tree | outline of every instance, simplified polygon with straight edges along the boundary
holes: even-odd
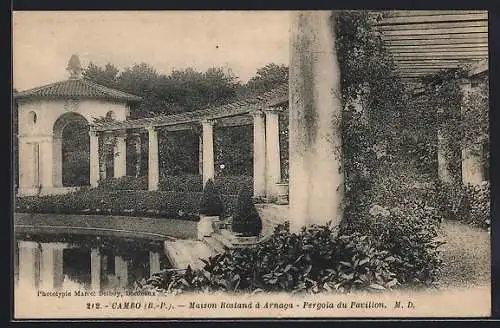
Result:
[[[262,229],[262,221],[252,200],[252,192],[249,188],[243,187],[239,192],[236,212],[233,218],[232,225],[232,231],[239,234],[243,236],[257,236],[261,233]]]
[[[258,69],[256,75],[247,82],[246,86],[251,92],[255,94],[259,94],[273,89],[280,85],[288,82],[288,78],[289,70],[287,66],[270,63],[261,68]]]
[[[109,63],[102,68],[98,66],[91,62],[84,71],[83,74],[84,77],[96,83],[112,88],[117,88],[117,79],[119,71],[113,64]]]
[[[209,179],[206,183],[203,192],[203,194],[200,206],[200,214],[207,216],[221,216],[224,210],[224,206],[217,190],[212,179]]]

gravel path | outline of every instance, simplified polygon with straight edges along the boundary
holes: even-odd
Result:
[[[451,221],[447,221],[442,224],[443,239],[447,242],[442,246],[443,262],[443,270],[440,285],[445,288],[463,287],[466,288],[484,286],[490,284],[491,260],[490,234],[486,231],[460,223]]]

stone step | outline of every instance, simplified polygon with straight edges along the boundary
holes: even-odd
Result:
[[[215,253],[221,253],[225,251],[225,246],[219,241],[212,237],[204,237],[203,240],[214,252]]]
[[[165,252],[173,267],[179,269],[185,269],[188,265],[194,269],[203,267],[204,263],[200,260],[201,258],[205,259],[214,255],[214,250],[202,241],[186,240],[178,240],[174,241],[169,241],[165,242]]]

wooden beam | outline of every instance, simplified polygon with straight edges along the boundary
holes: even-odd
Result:
[[[388,36],[410,36],[433,35],[457,34],[478,33],[488,33],[488,26],[481,26],[479,27],[469,27],[447,28],[432,28],[428,29],[408,30],[393,30],[383,31],[383,35]]]
[[[488,38],[488,32],[477,32],[475,33],[464,33],[460,34],[454,33],[445,33],[433,35],[427,34],[429,35],[412,35],[414,34],[406,35],[394,35],[382,34],[382,39],[387,41],[400,40],[430,40],[447,39],[445,40],[454,39],[461,39]]]
[[[380,26],[390,25],[397,24],[405,24],[427,22],[436,22],[459,21],[465,21],[483,19],[488,19],[488,14],[485,12],[464,14],[460,11],[456,14],[443,15],[411,16],[399,16],[387,18],[383,19],[381,23],[377,24]]]
[[[424,53],[398,54],[397,53],[393,54],[394,58],[401,59],[447,59],[445,58],[454,59],[459,59],[472,60],[476,59],[480,60],[488,57],[488,53],[475,53],[465,54],[455,53],[449,52],[451,53],[434,53],[430,54]]]
[[[476,20],[474,21],[450,22],[427,22],[415,24],[411,24],[391,25],[378,26],[377,29],[383,33],[390,31],[418,31],[432,29],[452,29],[476,27],[488,27],[488,20]]]
[[[446,49],[426,49],[424,46],[420,49],[412,49],[400,50],[389,48],[389,49],[393,55],[411,56],[412,55],[423,56],[421,55],[434,56],[448,56],[446,55],[455,56],[459,56],[463,57],[464,56],[468,57],[469,56],[488,56],[488,48],[478,48],[480,49],[472,48],[466,48],[452,49],[454,48]]]
[[[446,51],[450,50],[457,51],[484,50],[488,51],[488,44],[476,43],[478,44],[459,44],[437,45],[407,45],[403,46],[399,45],[390,45],[386,47],[392,51],[404,51],[402,52],[409,51]]]
[[[391,11],[386,12],[392,17],[406,17],[423,16],[421,17],[432,16],[452,15],[461,14],[475,14],[484,13],[487,11],[481,10],[397,10]]]
[[[476,37],[456,39],[421,39],[417,40],[403,39],[400,40],[396,39],[389,39],[384,41],[385,44],[389,46],[423,46],[432,45],[436,46],[457,45],[473,45],[477,44],[484,45],[488,45],[488,38],[486,34],[485,36],[481,37]]]
[[[253,119],[251,116],[245,115],[246,116],[241,116],[229,118],[225,118],[220,120],[217,120],[216,126],[219,127],[227,127],[238,126],[249,125],[253,123]]]

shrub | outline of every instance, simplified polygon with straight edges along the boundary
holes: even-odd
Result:
[[[246,188],[250,189],[253,194],[253,177],[245,175],[226,175],[224,176],[217,176],[214,182],[215,186],[219,190],[221,194],[230,195],[238,195],[242,188]]]
[[[174,219],[180,219],[197,220],[200,201],[203,193],[189,192],[181,193],[175,192],[143,191],[106,190],[97,188],[98,189],[85,189],[71,194],[34,197],[18,197],[15,202],[15,210],[18,212],[41,213],[68,214],[112,215],[154,217]],[[231,211],[236,205],[236,197],[224,195],[222,198],[226,205],[224,207],[227,211]],[[222,215],[230,215],[230,212],[226,212]]]
[[[310,226],[297,233],[290,233],[288,223],[276,227],[271,237],[265,241],[252,247],[226,251],[206,260],[204,268],[196,270],[165,271],[152,277],[142,289],[154,289],[158,291],[175,294],[187,291],[210,292],[220,291],[231,292],[269,292],[284,291],[292,293],[349,292],[355,290],[380,290],[396,288],[402,286],[398,273],[393,271],[398,258],[382,247],[378,239],[356,233],[336,236],[329,226]]]
[[[165,191],[188,192],[203,192],[203,183],[201,175],[183,175],[175,176],[169,175],[165,175],[160,178],[159,185],[159,190]]]
[[[253,202],[252,198],[253,192],[248,188],[243,187],[240,191],[238,197],[237,209],[232,221],[232,231],[240,234],[244,236],[256,236],[260,234],[262,230],[262,221]]]
[[[222,201],[216,188],[211,178],[206,182],[202,197],[200,205],[200,214],[208,216],[221,216],[224,211],[224,207]]]
[[[99,188],[107,190],[148,190],[148,177],[146,176],[137,177],[127,176],[117,178],[109,178],[105,179],[99,183]]]
[[[485,182],[483,184],[475,186],[471,185],[463,186],[464,185],[454,186],[442,185],[435,189],[436,198],[439,208],[445,219],[457,221],[486,229],[490,226],[490,192],[489,183]]]

